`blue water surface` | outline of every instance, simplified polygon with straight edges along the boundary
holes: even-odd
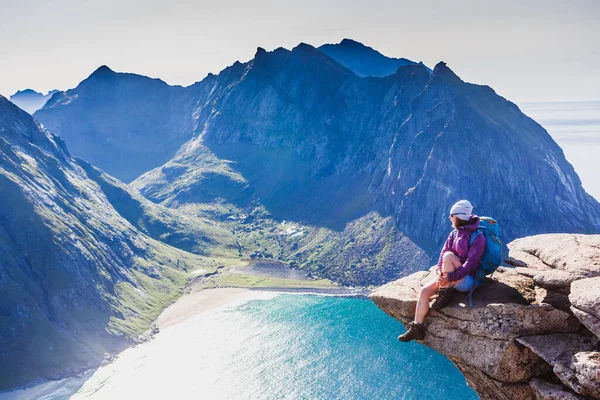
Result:
[[[465,379],[453,364],[442,355],[420,344],[397,342],[397,335],[404,332],[402,324],[384,313],[370,300],[363,298],[256,292],[256,296],[244,301],[203,312],[162,331],[152,340],[124,351],[113,363],[80,376],[45,383],[29,389],[0,394],[1,400],[67,400],[162,399],[192,400],[203,399],[246,400],[285,399],[477,399],[476,393],[466,385]]]
[[[238,393],[231,393],[232,397],[249,398],[340,399],[478,399],[476,393],[466,385],[466,379],[449,360],[432,349],[414,342],[406,344],[398,342],[397,335],[405,331],[403,325],[383,312],[368,299],[360,298],[284,294],[273,299],[251,301],[227,312],[246,327],[253,326],[256,333],[247,339],[245,346],[232,357],[230,376],[244,376],[248,385],[240,384]]]

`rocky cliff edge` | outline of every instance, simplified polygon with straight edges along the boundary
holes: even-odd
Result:
[[[431,310],[425,321],[426,336],[422,343],[449,357],[466,377],[468,384],[476,390],[482,399],[600,399],[600,235],[546,234],[518,239],[510,243],[507,264],[512,264],[514,268],[501,267],[473,296],[473,306],[469,307],[464,294],[457,292],[452,303],[440,311]],[[406,324],[412,321],[419,291],[424,284],[434,276],[432,271],[422,271],[377,288],[369,296],[386,313]]]

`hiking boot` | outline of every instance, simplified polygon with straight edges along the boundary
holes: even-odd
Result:
[[[402,342],[409,342],[413,340],[420,340],[424,339],[425,335],[423,324],[420,324],[413,321],[410,323],[408,328],[406,332],[398,337],[398,340]]]
[[[437,297],[429,307],[434,310],[439,310],[443,308],[452,300],[454,289],[452,288],[440,288],[437,293]]]

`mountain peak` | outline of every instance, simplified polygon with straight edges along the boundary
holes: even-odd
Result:
[[[28,89],[18,91],[14,94],[10,96],[10,101],[15,104],[20,108],[26,111],[31,114],[43,107],[43,106],[52,96],[56,91],[56,90],[49,91],[45,96],[44,94],[28,88]]]
[[[297,51],[316,51],[317,49],[313,46],[309,44],[302,42],[292,49],[292,52]]]
[[[372,76],[377,77],[383,77],[395,74],[398,68],[405,65],[412,65],[417,63],[404,58],[391,58],[384,55],[372,48],[352,39],[346,38],[337,44],[324,44],[317,49],[342,65],[354,72],[357,76],[364,77]]]
[[[363,44],[359,42],[352,39],[346,38],[344,38],[339,44],[340,46],[353,47],[368,47]]]
[[[99,67],[95,72],[100,73],[113,72],[115,72],[106,65],[103,65]]]
[[[27,89],[21,90],[19,90],[10,97],[12,97],[22,95],[38,95],[42,96],[43,94],[36,91],[32,89],[28,88]]]
[[[102,65],[93,72],[90,76],[91,77],[107,77],[116,74],[114,71],[107,66],[106,65]]]
[[[450,82],[462,82],[462,80],[449,68],[445,62],[441,61],[434,67],[432,74],[432,78],[439,77],[446,80]]]

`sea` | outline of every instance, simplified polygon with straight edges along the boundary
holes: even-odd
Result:
[[[123,352],[113,363],[79,377],[67,379],[27,390],[0,395],[0,399],[174,399],[466,399],[478,399],[476,393],[468,387],[464,377],[449,359],[427,347],[416,343],[400,343],[396,337],[405,331],[402,324],[382,311],[371,301],[363,297],[352,297],[264,292],[257,292],[251,300],[206,311],[158,333],[154,339]]]
[[[519,108],[527,115],[543,126],[562,149],[566,158],[573,166],[580,179],[585,190],[597,200],[600,201],[600,101],[576,101],[572,102],[540,102],[518,103]]]

